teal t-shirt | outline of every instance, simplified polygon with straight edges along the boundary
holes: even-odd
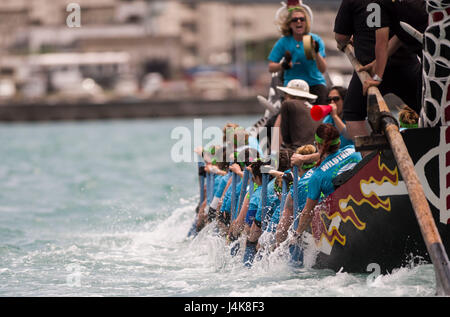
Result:
[[[217,192],[223,177],[224,177],[226,176],[219,175],[215,175],[214,180],[214,195]]]
[[[298,189],[298,195],[297,193],[298,199],[298,210],[300,211],[303,209],[306,202],[308,191],[308,187],[309,181],[315,170],[315,168],[310,168],[307,172],[303,174],[301,178],[299,179],[297,187]],[[294,194],[294,190],[292,186],[290,190],[291,198]]]
[[[221,210],[223,212],[229,213],[231,212],[232,192],[232,185],[230,185],[227,190],[224,197]],[[242,184],[242,180],[238,181],[236,185],[235,200],[235,211],[237,210],[239,203],[239,199],[240,191]]]
[[[257,210],[260,203],[261,197],[261,186],[258,186],[254,191],[251,197],[249,204],[248,210]]]
[[[303,41],[297,42],[292,35],[288,36],[285,36],[279,39],[275,44],[268,58],[271,62],[279,63],[284,56],[287,50],[291,53],[293,66],[292,68],[284,71],[284,87],[293,79],[301,79],[307,82],[309,86],[320,85],[326,85],[326,80],[322,73],[318,70],[317,65],[315,60],[308,60],[304,52]],[[322,57],[326,57],[325,50],[325,45],[322,39],[317,34],[310,33],[311,37],[320,44],[319,53]]]
[[[335,189],[332,182],[334,178],[343,172],[352,168],[362,159],[360,152],[355,152],[354,146],[349,145],[326,157],[319,167],[315,168],[314,172],[309,180],[307,198],[314,200],[319,200],[321,193],[326,197],[333,193]]]
[[[267,202],[266,202],[268,207],[267,210],[267,215],[266,216],[272,215],[273,211],[273,207],[277,200],[278,201],[279,201],[274,189],[275,178],[274,178],[268,183],[267,188]],[[255,218],[257,221],[261,221],[262,211],[262,198],[261,198]],[[262,192],[262,190],[259,195],[260,197]]]
[[[232,173],[230,172],[225,175],[220,177],[219,179],[219,183],[217,187],[217,189],[215,185],[214,193],[214,196],[219,198],[222,197],[223,192]],[[217,179],[217,175],[216,178]]]

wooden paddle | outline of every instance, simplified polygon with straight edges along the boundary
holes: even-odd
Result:
[[[239,197],[237,212],[236,216],[233,218],[237,218],[237,217],[239,214],[242,207],[245,196],[247,192],[246,191],[250,175],[250,173],[248,169],[246,168],[245,167],[243,177],[240,194]]]
[[[434,220],[422,186],[415,170],[414,165],[399,130],[396,120],[391,115],[388,107],[380,92],[377,87],[369,87],[367,92],[368,96],[367,100],[368,104],[368,118],[373,128],[378,132],[383,131],[389,143],[404,181],[423,237],[429,254],[435,269],[437,292],[438,295],[450,295],[450,263]],[[361,66],[354,53],[354,47],[349,44],[343,49],[346,54],[363,84],[365,80],[371,79],[370,75],[364,71],[359,71]]]

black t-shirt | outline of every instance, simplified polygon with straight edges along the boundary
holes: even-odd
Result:
[[[335,21],[334,32],[345,35],[353,35],[353,43],[355,50],[355,55],[359,62],[363,65],[370,63],[375,59],[375,28],[371,27],[367,24],[367,18],[372,12],[367,8],[369,4],[374,2],[374,0],[343,0],[338,11]],[[388,60],[388,66],[403,65],[408,64],[417,59],[416,55],[403,48],[399,48]]]
[[[426,11],[426,4],[424,0],[378,0],[374,0],[380,5],[381,11],[381,19],[380,27],[389,27],[392,31],[392,33],[398,36],[402,43],[415,53],[420,54],[422,50],[422,44],[420,43],[406,32],[400,25],[400,21],[406,22],[423,34],[428,24],[428,14]]]

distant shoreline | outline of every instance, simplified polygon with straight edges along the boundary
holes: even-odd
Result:
[[[256,97],[246,97],[221,100],[189,99],[179,100],[149,100],[127,101],[116,101],[104,103],[94,103],[90,102],[80,103],[60,103],[55,105],[42,103],[17,103],[6,105],[0,105],[0,122],[24,122],[47,121],[68,121],[91,120],[116,119],[128,119],[170,117],[203,116],[238,115],[256,114],[263,115],[265,110],[258,102]]]

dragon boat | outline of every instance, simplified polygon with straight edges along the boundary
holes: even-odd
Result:
[[[406,169],[402,174],[399,165],[403,163],[394,153],[393,142],[383,133],[355,141],[356,150],[373,149],[354,169],[343,174],[336,178],[334,184],[337,190],[316,207],[310,230],[317,252],[315,267],[337,270],[343,269],[348,272],[369,272],[375,263],[382,272],[388,272],[408,264],[415,259],[435,264],[438,283],[449,284],[448,257],[450,250],[450,87],[449,55],[445,53],[450,47],[448,40],[450,32],[450,5],[447,1],[427,1],[427,11],[429,15],[429,25],[424,34],[416,35],[423,44],[423,105],[420,117],[420,128],[402,130],[400,135],[410,159],[423,191],[423,205],[432,212],[428,220],[435,231],[436,241],[442,245],[438,251],[430,247],[428,233],[417,207],[413,205],[413,192],[408,188],[406,180],[411,175]],[[386,103],[390,110],[395,110],[403,102],[394,96],[384,96]],[[371,98],[369,92],[368,101],[369,121],[377,121],[383,114],[371,118],[371,103],[378,103],[380,98]],[[350,51],[344,50],[355,67]]]
[[[376,149],[367,156],[352,170],[339,176],[334,183],[337,189],[317,207],[311,226],[311,232],[318,252],[315,266],[319,268],[329,268],[337,271],[341,269],[347,272],[368,272],[372,264],[377,264],[382,272],[391,272],[393,269],[408,265],[411,260],[418,259],[425,262],[431,261],[416,218],[405,183],[391,149]],[[450,165],[450,127],[441,126],[403,130],[401,134],[413,162],[432,212],[433,217],[447,252],[450,252],[450,196],[448,192],[450,177],[444,172]]]
[[[427,5],[430,23],[424,34],[420,34],[423,45],[423,102],[419,128],[399,131],[397,125],[394,132],[400,140],[395,141],[381,127],[380,118],[385,118],[388,111],[398,109],[402,102],[397,96],[371,96],[369,88],[368,105],[368,117],[374,132],[371,136],[356,138],[355,143],[356,151],[371,151],[368,155],[352,169],[338,176],[334,181],[335,191],[316,206],[310,228],[306,234],[312,236],[314,243],[307,245],[316,251],[315,268],[356,273],[367,273],[377,267],[380,273],[386,273],[409,264],[418,259],[423,263],[434,263],[438,294],[450,295],[450,266],[447,255],[450,251],[450,78],[448,51],[450,47],[448,39],[450,32],[450,4],[443,0],[428,0]],[[280,106],[280,97],[275,88],[280,82],[274,74],[267,99],[258,95],[261,104],[266,109],[262,118],[258,120],[249,131],[255,136],[259,127],[263,127]],[[415,175],[422,195],[415,195],[410,173]],[[356,69],[356,59],[350,48],[345,52]],[[397,142],[403,143],[403,156],[399,156]],[[380,100],[388,106],[387,110],[378,108]],[[411,171],[403,167],[405,160],[411,163]]]
[[[399,168],[399,160],[386,136],[382,132],[355,141],[356,150],[372,150],[355,168],[340,175],[334,181],[336,190],[316,207],[309,232],[314,241],[313,247],[317,252],[315,267],[359,273],[367,273],[377,266],[381,273],[386,273],[409,264],[413,261],[419,260],[423,263],[439,262],[440,269],[435,266],[438,283],[446,284],[447,290],[440,293],[449,294],[448,285],[450,280],[448,258],[450,251],[450,87],[449,55],[445,53],[450,49],[448,39],[450,32],[450,3],[443,1],[435,0],[426,2],[430,23],[424,34],[414,34],[423,44],[423,109],[420,115],[420,128],[402,130],[400,134],[421,186],[431,214],[429,221],[434,222],[438,242],[442,243],[440,249],[433,250],[434,256],[430,255],[430,247],[424,240],[424,229],[418,220],[405,179]],[[395,111],[403,103],[397,96],[383,96],[390,111]],[[271,101],[276,109],[280,105],[274,102],[278,97],[272,84],[268,100],[259,100],[263,104]],[[368,98],[369,121],[379,120],[379,115],[371,119],[370,103],[378,103],[377,97]],[[265,116],[254,126],[260,126],[271,112],[270,106],[265,105],[266,111]],[[355,59],[351,52],[346,52],[350,60]],[[275,77],[272,83],[276,83]]]

